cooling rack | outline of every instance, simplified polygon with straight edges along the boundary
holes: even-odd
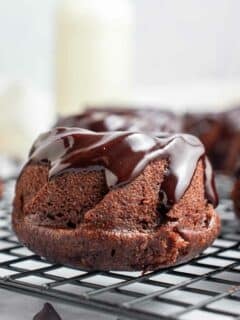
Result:
[[[5,178],[5,194],[3,199],[0,203],[0,287],[8,290],[42,298],[46,301],[54,301],[95,310],[113,315],[119,319],[153,320],[158,319],[210,319],[226,320],[231,319],[240,319],[240,227],[234,218],[231,201],[227,199],[221,200],[218,210],[222,217],[223,227],[221,235],[202,255],[185,264],[145,274],[133,272],[90,272],[50,263],[37,256],[24,247],[20,245],[11,231],[10,222],[11,205],[14,186],[15,182],[14,178]]]

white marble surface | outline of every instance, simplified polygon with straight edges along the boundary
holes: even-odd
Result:
[[[45,302],[49,302],[52,304],[63,320],[115,320],[118,318],[97,312],[89,311],[85,309],[69,306],[53,302],[41,300],[37,298],[33,297],[26,296],[21,294],[15,293],[0,289],[0,320],[32,320],[33,316],[41,310]]]

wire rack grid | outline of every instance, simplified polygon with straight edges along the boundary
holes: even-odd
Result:
[[[39,297],[48,300],[60,302],[103,312],[125,319],[151,320],[162,319],[195,319],[199,318],[224,320],[233,319],[240,319],[240,227],[234,218],[231,201],[227,199],[221,201],[217,211],[221,214],[223,224],[221,235],[202,255],[185,264],[144,274],[133,272],[90,272],[50,263],[34,254],[20,244],[12,233],[10,225],[11,204],[15,181],[13,178],[5,179],[5,194],[3,199],[0,203],[0,287],[12,291]]]

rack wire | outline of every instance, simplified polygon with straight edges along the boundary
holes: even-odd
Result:
[[[50,300],[60,302],[103,312],[126,319],[150,320],[163,319],[196,319],[200,318],[224,320],[233,319],[240,319],[240,227],[234,218],[231,201],[227,199],[222,199],[217,210],[222,215],[223,227],[220,237],[203,254],[187,263],[170,268],[156,271],[142,275],[138,272],[90,272],[50,263],[34,254],[20,244],[12,233],[10,225],[11,204],[15,181],[14,178],[5,178],[5,194],[3,199],[0,203],[0,287],[12,291],[39,297],[45,300]]]

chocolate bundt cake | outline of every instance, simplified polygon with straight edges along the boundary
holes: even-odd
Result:
[[[185,114],[183,122],[183,131],[197,136],[201,140],[205,147],[206,151],[215,170],[222,173],[233,175],[236,170],[238,162],[240,161],[240,108],[236,108],[231,110],[219,113],[211,113],[203,114],[199,113]]]
[[[194,136],[182,134],[157,136],[135,132],[112,132],[98,133],[87,130],[74,128],[56,128],[38,137],[31,150],[29,160],[23,169],[17,182],[13,216],[13,227],[20,241],[36,253],[54,262],[85,268],[89,270],[152,270],[177,264],[188,260],[197,255],[210,245],[219,233],[220,221],[214,209],[217,203],[211,166],[206,156],[202,143]]]

